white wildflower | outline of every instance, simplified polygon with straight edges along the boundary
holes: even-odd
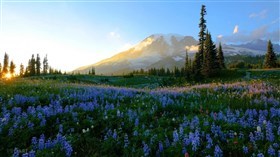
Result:
[[[257,126],[257,132],[261,132],[261,127],[259,126]]]

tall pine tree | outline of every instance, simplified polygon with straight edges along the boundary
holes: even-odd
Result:
[[[10,70],[9,71],[11,75],[14,75],[16,66],[13,62],[12,60],[10,63],[10,68],[9,66]]]
[[[49,67],[48,63],[47,54],[44,58],[43,63],[43,74],[47,74],[48,72]]]
[[[36,75],[40,75],[41,65],[40,58],[39,54],[37,54],[36,61]]]
[[[270,40],[269,39],[267,46],[267,52],[265,57],[264,66],[266,68],[276,68],[277,66],[277,58],[273,48],[273,46]]]
[[[23,77],[24,75],[24,66],[21,62],[20,67],[20,76]]]
[[[224,69],[225,68],[224,57],[222,48],[221,43],[219,43],[218,52],[217,56],[219,68],[222,69]]]
[[[4,76],[7,72],[8,74],[8,67],[9,61],[9,57],[7,53],[5,53],[4,57],[4,61],[2,73]]]
[[[217,69],[217,60],[216,62],[217,56],[216,51],[216,47],[212,40],[211,35],[211,34],[207,32],[206,35],[206,39],[204,45],[204,55],[202,69],[202,74],[206,77],[210,77],[217,73]]]
[[[203,53],[204,47],[206,26],[206,21],[204,17],[206,14],[206,9],[205,5],[202,5],[200,15],[201,16],[200,18],[199,29],[200,27],[199,38],[198,51],[195,56],[195,59],[193,65],[194,70],[195,74],[195,75],[199,75],[200,74],[203,62],[203,58],[204,52]]]
[[[188,79],[190,76],[190,64],[188,54],[187,48],[186,50],[185,63],[185,68],[184,66],[185,71],[185,75]]]
[[[36,65],[36,61],[34,57],[34,55],[33,53],[30,61],[30,67],[31,65],[30,70],[30,75],[33,76],[36,74],[36,67],[35,69]]]

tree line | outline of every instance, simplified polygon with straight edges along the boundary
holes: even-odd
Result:
[[[56,74],[62,74],[61,70],[59,70],[55,69],[50,66],[49,65],[47,55],[43,58],[43,62],[41,62],[41,59],[39,54],[36,55],[36,59],[34,54],[33,53],[31,57],[28,61],[28,63],[26,67],[26,69],[22,63],[21,62],[19,69],[19,76],[22,77],[37,76],[41,75]],[[6,52],[4,55],[3,67],[1,63],[0,64],[0,78],[4,77],[8,74],[12,76],[15,76],[15,72],[16,66],[12,60],[11,60],[9,65],[9,56]]]

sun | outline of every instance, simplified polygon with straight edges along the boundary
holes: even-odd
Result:
[[[10,79],[13,77],[11,73],[7,73],[3,76],[5,77],[3,78]]]

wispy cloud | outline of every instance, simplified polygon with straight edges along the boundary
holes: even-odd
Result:
[[[275,19],[275,20],[271,22],[271,24],[275,24],[279,22],[280,18],[279,18]]]
[[[110,37],[113,38],[119,39],[121,37],[120,34],[114,31],[111,31],[109,34]]]
[[[187,52],[197,52],[198,50],[198,46],[197,45],[193,45],[192,46],[188,46],[184,47],[189,51]]]
[[[267,15],[267,10],[262,10],[261,12],[257,13],[251,13],[249,16],[249,18],[261,18],[262,19],[266,17]]]
[[[238,33],[239,29],[239,26],[237,24],[234,28],[233,33],[234,34]]]
[[[275,42],[279,42],[280,36],[279,37],[280,31],[280,29],[271,31],[269,31],[270,25],[264,25],[252,31],[247,33],[242,31],[241,31],[238,33],[234,33],[233,35],[223,36],[220,39],[218,36],[217,41],[220,42],[218,41],[225,42],[234,43],[247,42],[258,39],[263,39],[267,40],[269,39]]]
[[[219,35],[216,37],[221,38],[223,37],[223,35]]]

